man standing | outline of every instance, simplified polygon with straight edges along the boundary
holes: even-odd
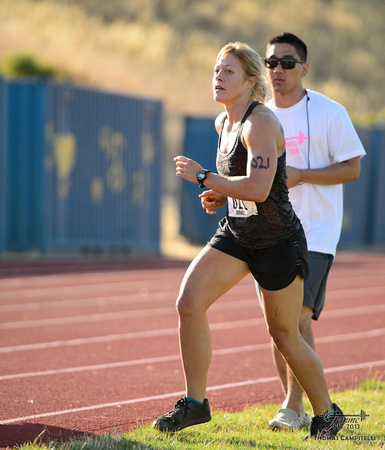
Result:
[[[292,204],[303,225],[308,244],[309,256],[309,277],[304,284],[304,295],[299,327],[304,340],[314,349],[315,347],[311,324],[312,319],[317,321],[324,306],[327,278],[334,258],[341,231],[343,210],[343,183],[358,179],[360,172],[360,158],[364,156],[365,152],[345,108],[320,93],[307,90],[302,86],[302,80],[308,74],[307,49],[305,43],[293,34],[284,32],[274,37],[268,43],[265,61],[268,77],[272,90],[272,99],[266,104],[276,115],[283,126],[286,142],[287,172],[287,183]],[[272,429],[297,429],[309,425],[310,419],[304,408],[302,400],[303,391],[276,347],[272,344],[273,358],[278,371],[286,398],[279,412],[269,424]]]

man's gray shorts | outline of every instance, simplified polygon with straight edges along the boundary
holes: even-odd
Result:
[[[309,251],[308,254],[309,276],[304,282],[304,295],[303,304],[313,309],[313,319],[317,321],[325,304],[326,288],[328,275],[334,259],[333,255]],[[262,299],[259,285],[255,281],[257,295],[262,309]]]

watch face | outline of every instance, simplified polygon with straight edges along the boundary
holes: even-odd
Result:
[[[199,172],[197,177],[199,181],[203,180],[205,178],[205,174],[200,172]]]

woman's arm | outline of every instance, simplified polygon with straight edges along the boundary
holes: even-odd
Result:
[[[248,152],[247,172],[245,176],[227,177],[212,172],[208,173],[204,184],[207,188],[220,194],[225,197],[230,197],[238,199],[260,203],[265,201],[270,192],[277,166],[277,154],[283,145],[284,140],[279,122],[270,110],[263,106],[259,106],[253,112],[246,121],[244,125],[242,140],[244,145]],[[184,156],[178,156],[175,158],[176,164],[176,175],[193,183],[197,183],[196,174],[203,168],[200,164],[193,160]]]
[[[223,206],[227,203],[227,197],[220,194],[211,190],[209,190],[201,193],[199,196],[201,198],[201,202],[202,208],[206,210],[206,213],[212,215],[216,214],[215,210]]]

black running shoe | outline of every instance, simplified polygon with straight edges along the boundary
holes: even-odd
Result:
[[[311,439],[324,440],[333,439],[334,437],[343,426],[346,420],[346,418],[340,408],[334,403],[332,403],[332,412],[326,412],[322,415],[318,415],[313,417],[310,425],[310,430],[309,435],[304,439],[313,438]]]
[[[153,422],[152,426],[160,431],[177,431],[190,426],[207,422],[211,420],[211,417],[209,403],[207,397],[204,401],[203,405],[199,405],[191,401],[188,401],[185,397],[180,399],[175,405],[173,410],[158,418]]]

